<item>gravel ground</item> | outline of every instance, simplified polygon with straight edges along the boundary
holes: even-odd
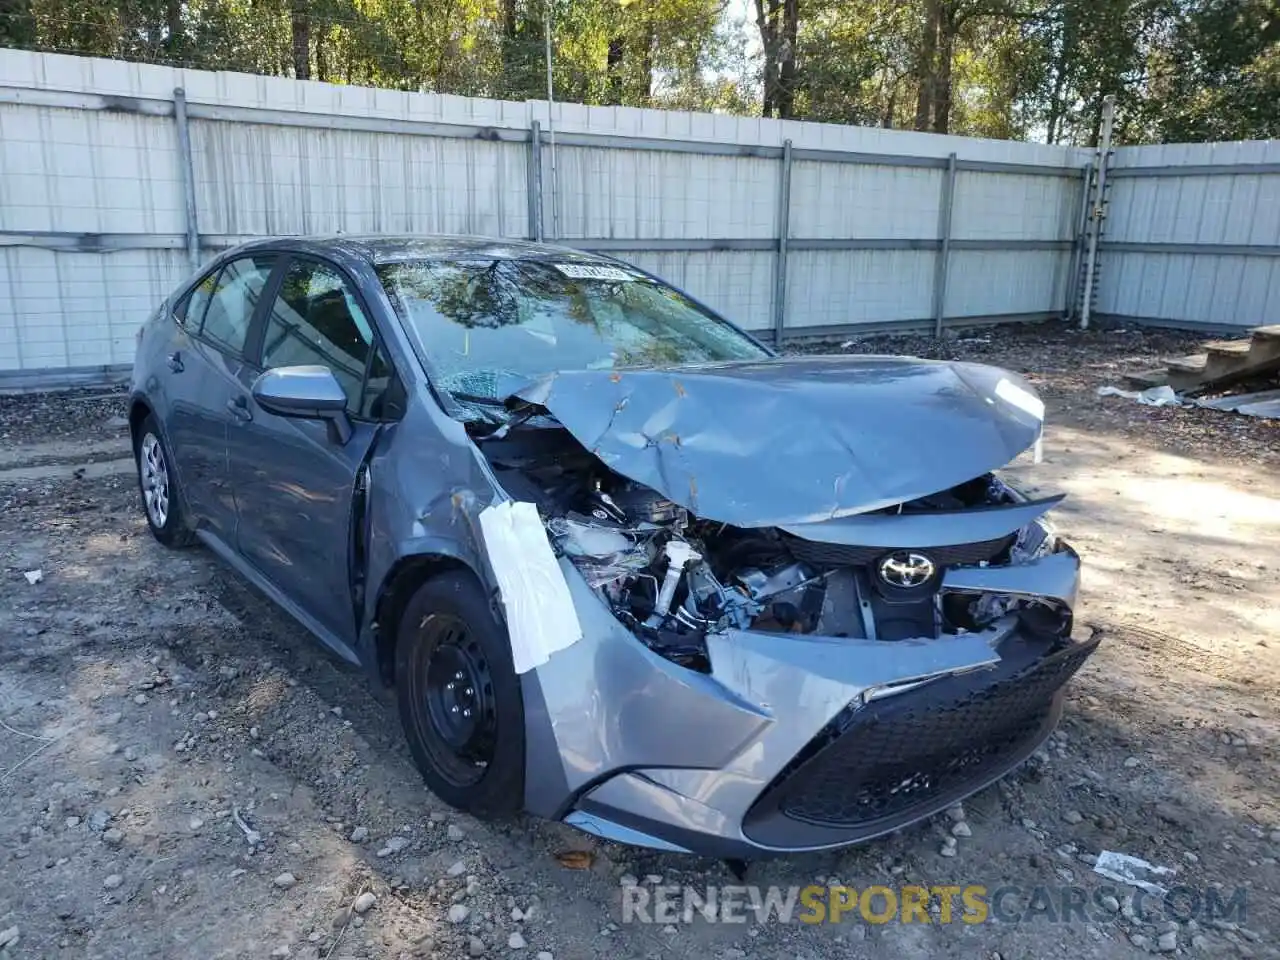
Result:
[[[115,387],[100,389],[83,389],[53,393],[0,394],[0,439],[4,448],[60,440],[71,440],[101,436],[103,432],[118,429],[127,412],[127,387]]]
[[[623,923],[622,884],[734,884],[724,864],[604,844],[557,825],[523,818],[487,825],[448,809],[425,790],[410,762],[389,697],[335,659],[202,549],[168,553],[147,534],[120,424],[121,394],[0,398],[0,923],[0,957],[205,958],[503,957],[608,958],[1105,957],[1144,955],[1279,957],[1280,753],[1280,435],[1275,424],[1211,411],[1154,409],[1093,392],[1164,355],[1191,352],[1195,339],[1147,332],[1076,333],[1061,327],[1003,328],[940,344],[917,338],[860,340],[847,350],[960,356],[1026,372],[1050,405],[1044,462],[1026,480],[1071,494],[1058,519],[1087,562],[1081,618],[1107,629],[1104,645],[1073,683],[1063,726],[1045,751],[954,813],[849,851],[754,863],[750,884],[975,884],[1017,887],[1005,910],[1021,912],[1037,887],[1100,889],[1091,860],[1107,849],[1177,868],[1176,882],[1197,889],[1246,887],[1246,916],[1173,922],[1157,909],[1136,917],[1125,889],[1069,923],[1029,910],[1022,923],[944,924]]]

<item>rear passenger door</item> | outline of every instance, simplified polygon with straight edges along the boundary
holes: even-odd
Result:
[[[205,275],[175,307],[173,335],[158,375],[166,434],[177,465],[179,483],[193,516],[203,527],[228,544],[233,543],[236,512],[227,466],[226,449],[228,426],[238,411],[234,399],[240,395],[239,382],[253,318],[278,255],[271,253],[234,259]]]
[[[357,628],[352,587],[354,541],[353,510],[354,492],[381,421],[395,418],[401,408],[396,377],[378,343],[370,316],[352,280],[333,263],[296,255],[285,264],[273,301],[265,311],[257,362],[239,381],[248,416],[229,431],[228,458],[238,511],[238,552],[292,601],[340,647],[353,647]],[[336,442],[323,422],[278,417],[257,406],[250,389],[260,370],[316,364],[328,367],[345,390],[354,431],[346,444]]]

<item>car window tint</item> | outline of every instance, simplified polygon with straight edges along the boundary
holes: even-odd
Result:
[[[219,271],[215,271],[199,282],[177,307],[174,313],[194,330],[199,330],[209,301],[213,295]]]
[[[336,269],[314,261],[297,260],[291,264],[285,274],[269,319],[263,347],[262,364],[267,369],[295,365],[320,364],[328,367],[346,392],[351,410],[360,410],[361,390],[372,337],[372,328],[341,274]]]
[[[201,334],[204,338],[229,351],[238,354],[243,352],[249,326],[275,260],[275,255],[239,258],[225,265],[219,275],[214,292],[204,315]]]
[[[386,358],[384,350],[378,347],[369,365],[368,375],[364,388],[360,410],[360,415],[366,418],[385,421],[399,420],[403,415],[405,400],[403,388],[392,367]]]

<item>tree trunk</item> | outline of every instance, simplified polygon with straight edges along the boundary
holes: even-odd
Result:
[[[1065,63],[1060,60],[1054,64],[1055,73],[1050,97],[1049,110],[1047,121],[1047,142],[1052,145],[1058,142],[1060,134],[1060,124],[1063,118],[1063,111],[1062,94],[1065,86],[1067,70]]]
[[[653,58],[657,40],[656,26],[652,11],[652,0],[646,9],[645,22],[644,47],[641,65],[641,74],[643,105],[648,106],[651,102],[653,86]]]
[[[894,117],[896,110],[896,104],[898,89],[897,84],[895,81],[889,88],[887,98],[882,116],[882,127],[888,129],[892,128],[894,124]]]
[[[780,0],[755,0],[756,19],[764,54],[762,97],[762,117],[770,117],[774,115],[777,103],[778,71],[778,46],[777,23]]]
[[[321,24],[315,39],[316,76],[320,82],[330,82],[330,73],[328,59],[328,49],[327,45],[331,28],[326,24]]]
[[[502,32],[505,40],[514,40],[517,34],[518,18],[517,0],[503,0],[502,7]]]
[[[927,0],[925,22],[918,53],[917,70],[918,94],[914,128],[919,131],[929,130],[931,112],[933,107],[937,49],[942,0]]]
[[[606,70],[606,104],[617,105],[623,103],[623,93],[624,83],[622,73],[624,62],[625,40],[620,34],[610,39],[608,44]]]
[[[935,133],[945,134],[949,132],[949,126],[952,97],[952,72],[957,26],[953,10],[949,10],[939,18],[939,39],[936,57],[936,72],[933,87],[933,119],[932,128]]]
[[[499,96],[512,99],[521,99],[532,92],[528,90],[529,81],[523,53],[518,40],[519,14],[516,0],[502,0],[501,9],[501,41],[502,75],[499,82]]]
[[[310,78],[309,60],[310,42],[310,17],[307,0],[291,0],[292,44],[294,75],[296,79],[305,80]]]
[[[1103,113],[1103,93],[1099,90],[1093,112],[1091,129],[1088,146],[1092,148],[1097,148],[1099,144]]]
[[[183,48],[182,5],[181,0],[166,0],[166,18],[167,34],[165,45],[167,56],[171,59],[176,59]]]
[[[779,69],[777,103],[777,113],[780,119],[789,119],[793,117],[796,88],[796,51],[798,30],[799,0],[783,0],[781,32],[781,40],[778,51]]]

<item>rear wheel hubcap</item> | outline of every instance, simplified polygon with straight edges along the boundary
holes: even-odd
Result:
[[[169,478],[163,449],[155,434],[147,433],[140,444],[139,463],[141,483],[145,507],[149,518],[156,528],[164,528],[169,514]]]

